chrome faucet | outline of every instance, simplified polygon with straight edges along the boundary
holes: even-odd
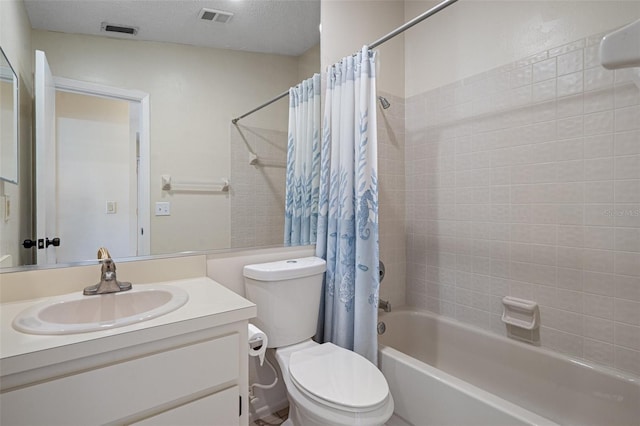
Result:
[[[100,282],[92,286],[86,287],[83,292],[84,295],[95,295],[126,291],[132,289],[132,284],[129,282],[121,282],[116,279],[116,266],[106,248],[102,247],[98,250],[97,257],[102,265],[101,270],[101,278]]]
[[[379,299],[378,308],[384,310],[384,312],[390,312],[391,310],[391,305],[389,301],[386,301],[382,299]]]

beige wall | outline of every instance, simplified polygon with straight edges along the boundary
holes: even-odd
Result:
[[[316,73],[321,73],[320,57],[321,53],[320,44],[317,44],[298,57],[298,81],[302,81],[311,77]]]
[[[321,38],[321,64],[323,72],[331,65],[343,58],[360,50],[363,46],[380,38],[404,23],[404,8],[402,0],[379,0],[372,1],[350,0],[322,0],[321,12],[322,29]],[[404,96],[404,49],[403,34],[379,46],[379,64],[377,77],[378,90],[397,96]]]
[[[628,23],[639,13],[640,1],[498,1],[464,0],[454,4],[405,33],[406,75],[406,97],[411,96],[532,55],[542,50],[557,46]],[[434,5],[433,1],[406,1],[405,6],[405,19],[411,19]]]
[[[33,252],[22,248],[18,243],[22,240],[35,237],[32,233],[32,193],[31,158],[32,154],[31,139],[32,102],[33,96],[32,83],[33,56],[31,49],[31,43],[30,24],[22,0],[2,0],[0,4],[0,44],[17,74],[19,79],[19,101],[20,105],[19,124],[19,185],[4,182],[0,182],[0,196],[5,195],[9,197],[11,206],[11,215],[8,221],[0,219],[0,256],[10,254],[14,265],[32,262]]]
[[[39,31],[33,31],[33,47],[46,52],[54,75],[124,88],[141,90],[150,94],[151,118],[151,208],[158,201],[171,201],[171,217],[151,217],[151,254],[230,247],[230,196],[223,194],[169,194],[161,190],[161,174],[170,174],[176,180],[218,180],[230,177],[230,120],[256,106],[298,82],[298,58],[292,57],[203,48],[173,44],[122,40]],[[243,120],[243,124],[269,129],[286,129],[288,111],[286,102],[278,102]]]

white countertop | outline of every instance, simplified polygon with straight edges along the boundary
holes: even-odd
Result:
[[[178,335],[185,333],[247,320],[255,316],[257,312],[256,305],[218,283],[206,277],[195,278],[157,283],[177,286],[188,292],[190,298],[185,305],[174,311],[153,319],[117,328],[92,332],[63,335],[34,335],[18,332],[12,326],[13,318],[23,310],[35,304],[48,300],[44,298],[0,304],[0,375],[3,376],[71,360]],[[145,284],[134,285],[134,289]]]

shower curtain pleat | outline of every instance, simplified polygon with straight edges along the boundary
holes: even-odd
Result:
[[[320,106],[321,82],[319,73],[290,89],[288,140],[286,177],[284,242],[286,246],[310,245],[316,243],[320,162],[320,127],[321,123]]]
[[[325,275],[323,339],[355,351],[377,364],[377,336],[376,331],[379,282],[377,155],[375,67],[375,54],[365,46],[357,55],[347,57],[328,69],[322,141],[318,225],[318,237],[315,254],[327,261],[327,271]]]

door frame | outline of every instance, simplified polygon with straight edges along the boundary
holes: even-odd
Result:
[[[149,94],[143,91],[119,88],[61,77],[54,77],[55,90],[128,101],[139,102],[141,107],[140,127],[139,132],[139,150],[140,163],[138,171],[138,196],[137,217],[138,221],[137,236],[137,256],[150,255],[150,133],[150,113]]]

